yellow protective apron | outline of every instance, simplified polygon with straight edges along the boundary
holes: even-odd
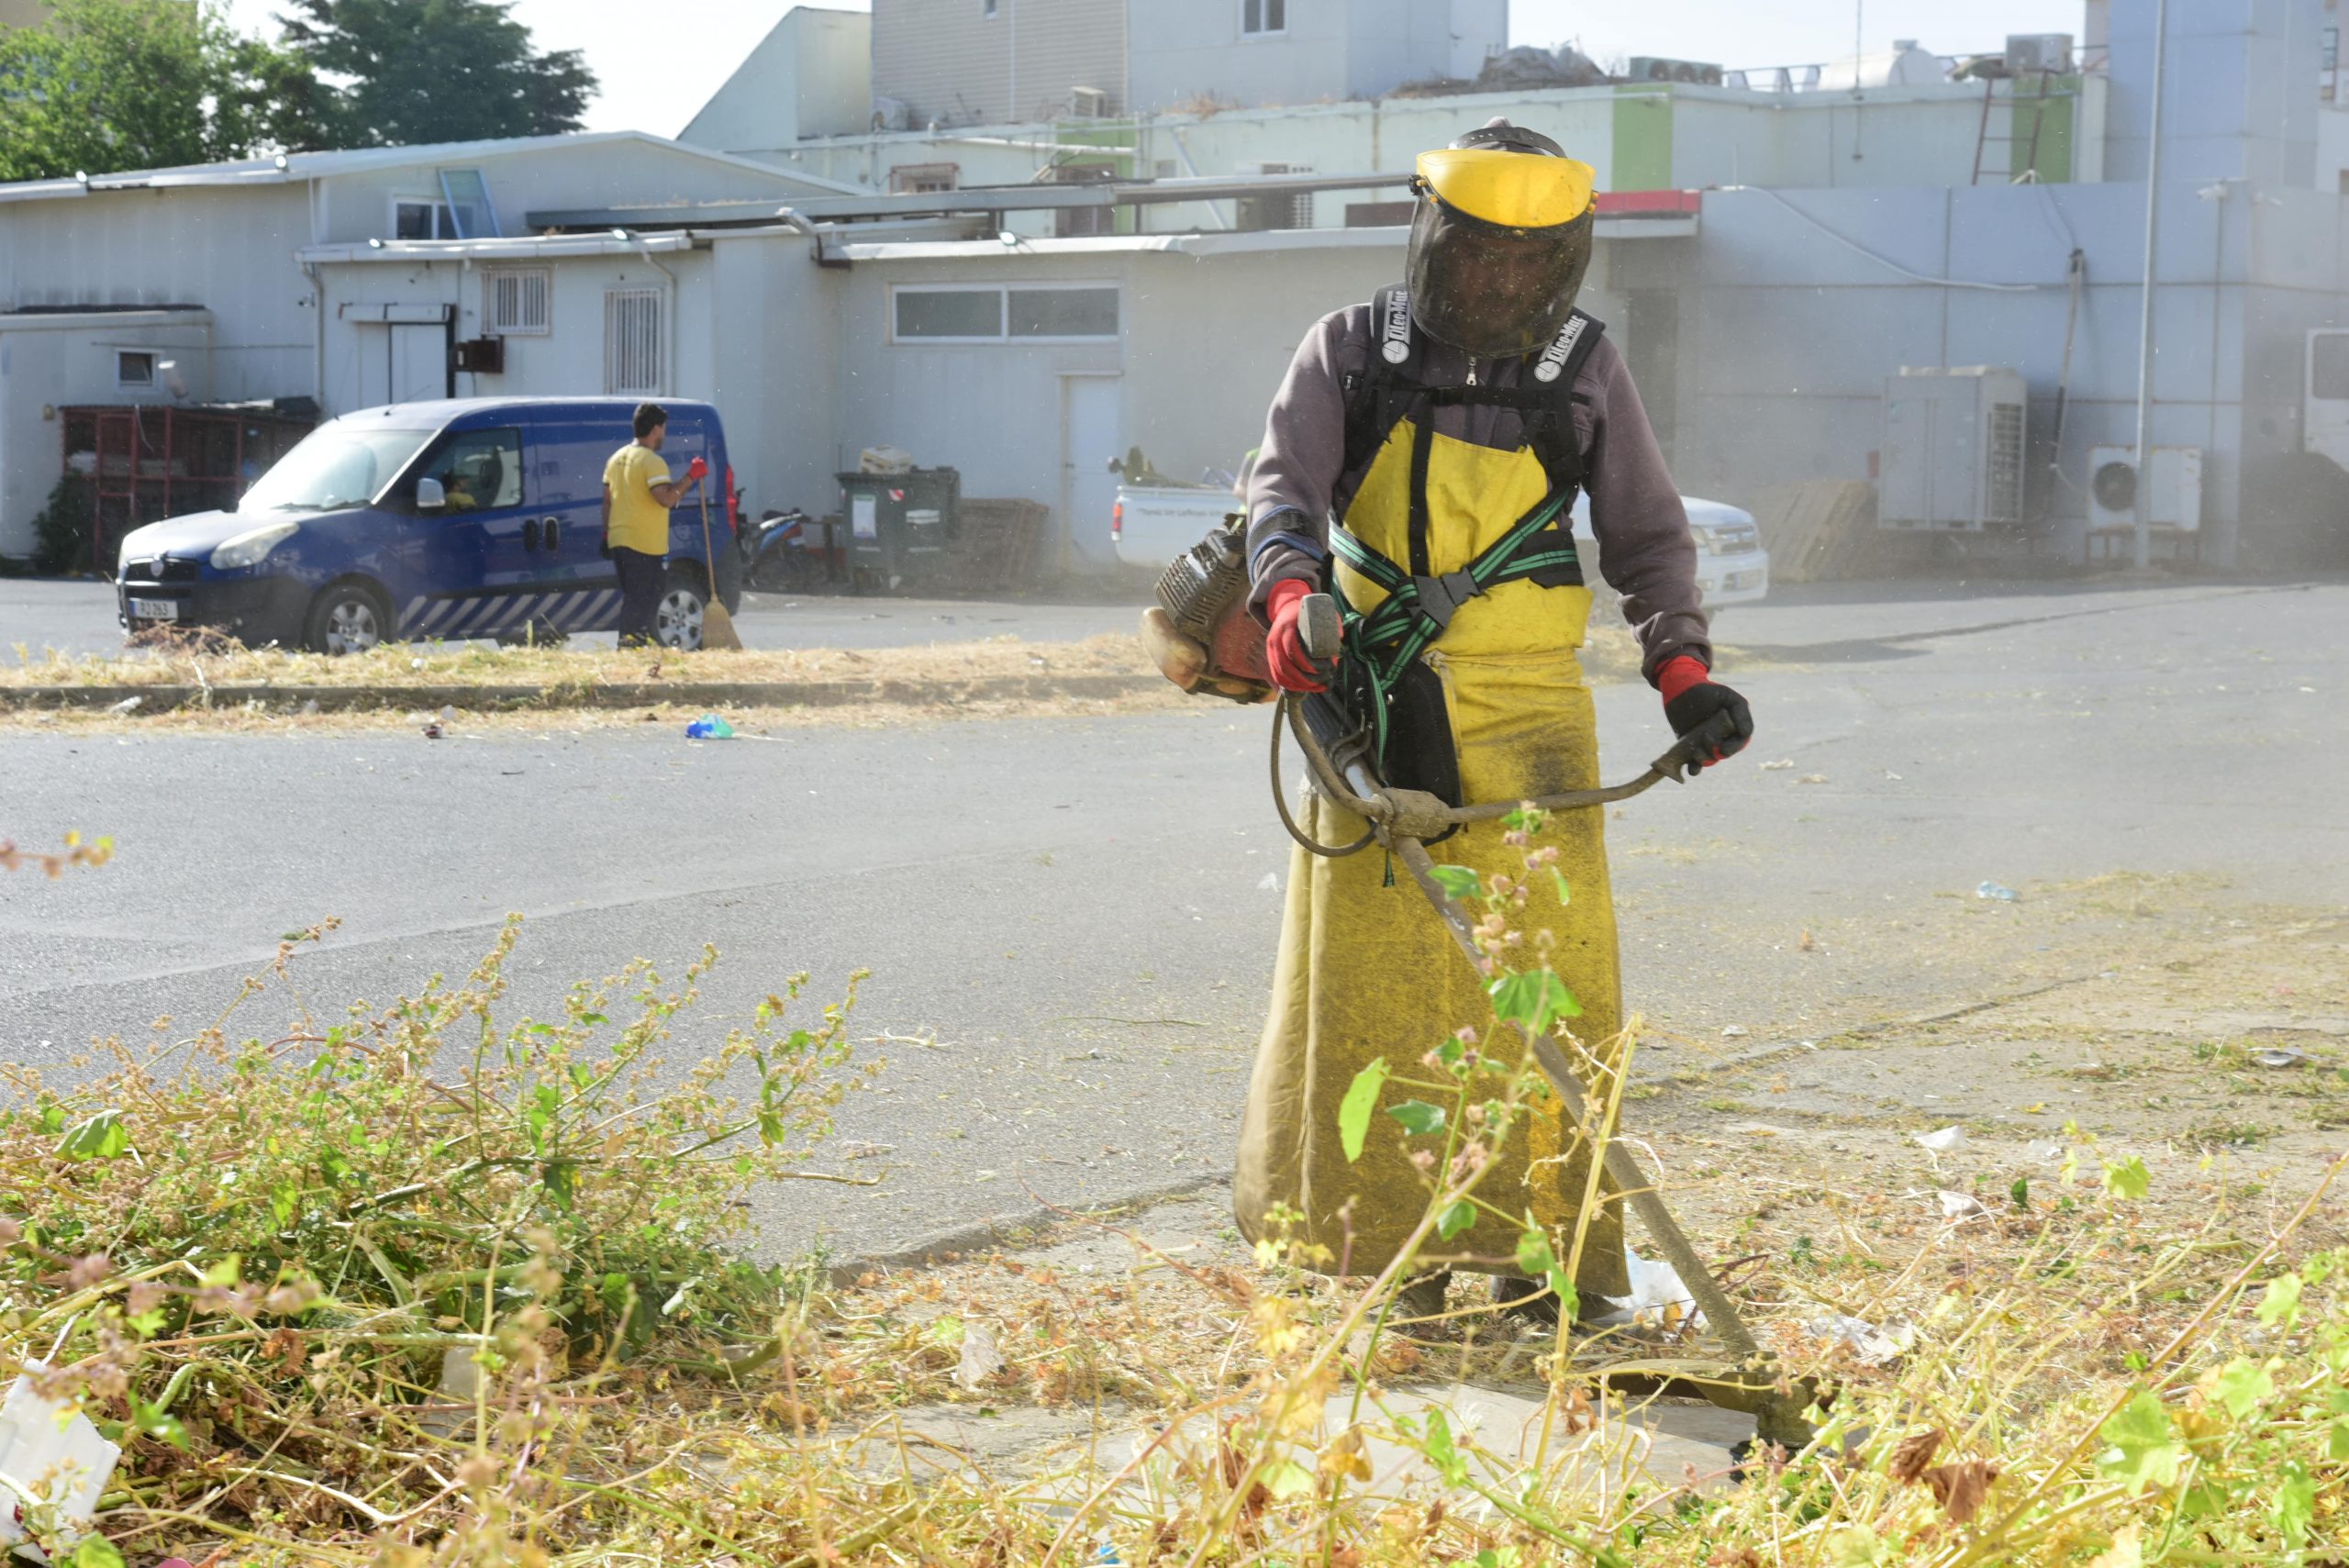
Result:
[[[1383,1270],[1426,1211],[1431,1187],[1414,1166],[1399,1123],[1377,1114],[1359,1162],[1348,1162],[1340,1142],[1339,1104],[1360,1070],[1381,1056],[1399,1073],[1426,1077],[1419,1059],[1464,1025],[1515,1046],[1514,1034],[1496,1025],[1483,986],[1418,886],[1375,850],[1333,861],[1296,849],[1292,860],[1270,1010],[1252,1073],[1234,1183],[1237,1222],[1251,1241],[1274,1234],[1276,1207],[1302,1216],[1284,1234],[1325,1248],[1355,1275]],[[1485,804],[1598,785],[1594,706],[1576,659],[1590,613],[1590,591],[1517,581],[1498,584],[1461,606],[1438,645],[1422,656],[1443,678],[1466,802]],[[1557,938],[1551,962],[1584,1008],[1566,1027],[1595,1051],[1618,1034],[1621,1011],[1618,948],[1599,809],[1555,814],[1539,844],[1557,846],[1572,904],[1556,911],[1539,895],[1522,918]],[[1427,473],[1429,571],[1438,575],[1464,568],[1546,497],[1551,482],[1532,449],[1504,451],[1434,434]],[[1551,1095],[1529,1125],[1516,1127],[1478,1195],[1551,1228],[1571,1226],[1589,1178],[1586,1147],[1576,1140],[1562,1160],[1560,1106]],[[1413,420],[1406,417],[1390,432],[1346,513],[1345,527],[1391,562],[1408,560]],[[1575,1284],[1584,1295],[1627,1296],[1620,1204],[1607,1201],[1591,1218]],[[1438,862],[1521,875],[1523,852],[1506,846],[1502,823],[1473,824],[1431,851]],[[1479,1254],[1508,1273],[1519,1230],[1485,1216],[1466,1232],[1427,1250]],[[1366,824],[1312,794],[1300,822],[1321,843],[1352,843]],[[1366,615],[1385,594],[1341,562],[1338,586]],[[1385,1104],[1419,1096],[1390,1085]]]

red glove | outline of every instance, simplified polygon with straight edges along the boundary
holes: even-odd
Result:
[[[696,456],[689,463],[685,477],[685,483],[691,484],[698,481],[708,475],[709,468],[704,457]]]
[[[1720,715],[1728,715],[1730,738],[1716,746],[1698,766],[1720,762],[1742,750],[1753,733],[1753,717],[1747,701],[1731,688],[1712,680],[1708,665],[1694,656],[1681,655],[1669,660],[1657,673],[1657,684],[1663,696],[1667,718],[1677,736],[1685,737]]]
[[[1319,693],[1327,690],[1322,674],[1304,651],[1298,621],[1300,602],[1314,591],[1313,584],[1300,579],[1283,579],[1273,585],[1265,598],[1270,621],[1266,641],[1267,669],[1275,685],[1294,693]]]

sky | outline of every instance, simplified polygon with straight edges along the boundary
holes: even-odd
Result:
[[[2081,32],[2081,0],[1972,0],[1961,8],[1943,0],[1511,0],[1511,43],[1547,45],[1575,39],[1595,59],[1651,55],[1713,61],[1732,68],[1824,61],[1851,53],[1855,27],[1870,52],[1911,37],[1936,53],[1995,51],[2010,32]],[[603,83],[603,93],[586,115],[590,129],[641,128],[667,136],[677,132],[790,6],[790,0],[665,0],[650,9],[640,0],[516,0],[514,15],[533,29],[541,49],[581,49]],[[273,19],[284,0],[228,0],[229,19],[245,30],[276,36]],[[869,9],[869,0],[824,0],[829,9]],[[1340,0],[1292,0],[1292,5],[1343,3]],[[1968,18],[1962,28],[1951,23],[1957,11]]]

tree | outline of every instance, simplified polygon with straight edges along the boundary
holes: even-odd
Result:
[[[316,80],[306,61],[230,31],[216,12],[181,0],[54,0],[50,26],[0,31],[0,180],[40,179],[195,163],[318,146],[322,135],[313,111]]]
[[[295,0],[295,11],[279,17],[288,45],[319,75],[339,84],[324,88],[324,117],[336,146],[402,145],[562,133],[580,128],[582,113],[596,91],[596,80],[578,50],[538,52],[529,29],[507,14],[511,0]]]

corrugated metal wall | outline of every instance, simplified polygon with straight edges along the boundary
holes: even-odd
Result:
[[[1061,117],[1068,113],[1071,89],[1080,86],[1103,90],[1112,114],[1124,110],[1127,0],[996,0],[995,16],[986,16],[985,0],[875,0],[873,29],[874,91],[908,105],[916,128],[933,121],[959,125]]]

